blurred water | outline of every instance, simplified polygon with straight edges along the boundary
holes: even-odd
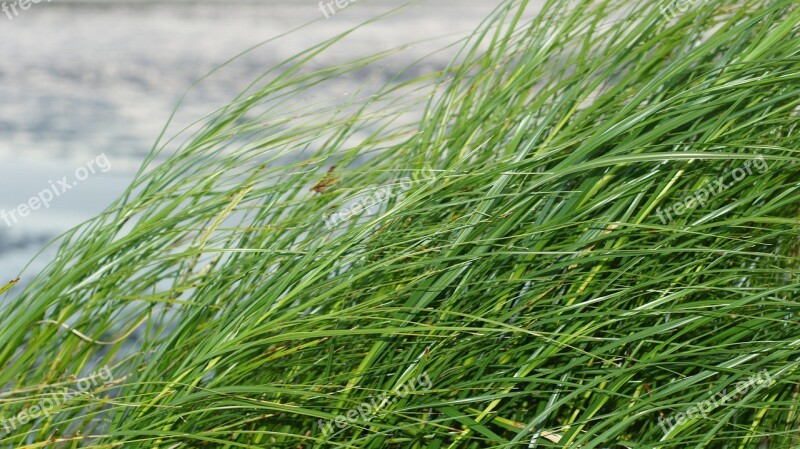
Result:
[[[111,170],[93,175],[53,201],[50,209],[39,209],[10,227],[0,220],[0,284],[14,277],[46,241],[100,212],[123,191],[155,140],[183,91],[195,80],[243,50],[313,20],[319,20],[236,61],[194,89],[178,115],[174,131],[225,104],[258,75],[293,54],[404,3],[397,1],[361,1],[325,20],[315,0],[184,4],[80,3],[56,0],[35,5],[11,21],[0,15],[0,35],[4,56],[0,69],[0,210],[11,210],[49,186],[49,182],[72,174],[102,152],[110,158]],[[385,63],[389,74],[472,29],[497,5],[491,1],[429,0],[358,32],[315,62],[318,67],[344,62],[357,55],[389,49],[416,39],[449,35],[443,40],[413,47]],[[323,94],[333,99],[358,87],[360,79],[346,78]],[[430,69],[443,67],[456,49],[433,56],[428,63]],[[41,257],[26,275],[37,271],[49,257]]]

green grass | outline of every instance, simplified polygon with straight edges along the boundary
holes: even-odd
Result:
[[[305,66],[339,39],[321,44],[275,68],[191,134],[158,143],[127,192],[102,215],[62,236],[57,257],[13,299],[8,294],[0,334],[0,415],[8,419],[38,403],[45,393],[107,364],[115,378],[0,439],[1,447],[248,448],[675,448],[800,448],[800,258],[800,132],[800,8],[789,0],[703,1],[669,22],[651,2],[550,0],[532,22],[526,22],[527,1],[503,1],[442,73],[391,83],[333,107],[298,102],[299,94],[391,57],[391,52],[314,72]],[[317,426],[382,394],[390,394],[425,374],[432,384],[384,407],[369,422],[360,419],[325,436]],[[663,433],[657,419],[672,417],[766,369],[772,381]],[[324,217],[403,177],[416,179],[411,188],[329,231]],[[721,176],[730,187],[664,223],[657,214]],[[755,167],[761,157],[769,169],[733,181],[734,170]]]

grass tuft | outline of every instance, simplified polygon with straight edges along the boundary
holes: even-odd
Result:
[[[503,1],[463,46],[450,66],[438,73],[390,83],[331,107],[302,103],[302,93],[351,72],[372,67],[392,52],[313,72],[305,66],[340,39],[324,43],[282,64],[181,142],[160,142],[126,193],[97,218],[63,235],[57,257],[18,296],[8,300],[0,329],[0,414],[4,417],[35,416],[1,438],[2,447],[249,448],[725,448],[791,448],[800,445],[799,219],[800,8],[790,0],[703,1],[667,20],[658,2],[550,0],[530,21],[528,1]],[[107,365],[114,378],[37,415],[33,408],[58,387],[78,388],[77,379]],[[331,224],[330,215],[344,211],[348,218]]]

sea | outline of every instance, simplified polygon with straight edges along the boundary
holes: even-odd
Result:
[[[47,244],[66,231],[100,213],[125,190],[162,132],[168,137],[225,105],[261,74],[303,50],[357,27],[348,37],[316,58],[311,66],[319,68],[341,64],[360,56],[401,48],[382,63],[387,77],[424,58],[419,71],[434,71],[445,67],[458,51],[458,42],[479,26],[498,5],[497,0],[432,0],[411,2],[391,0],[327,1],[298,0],[224,1],[212,2],[88,1],[51,0],[31,4],[27,10],[0,14],[0,167],[0,285],[20,275],[23,284],[43,268],[54,255],[55,246]],[[317,94],[334,100],[358,89],[363,80],[355,74],[342,77]],[[47,199],[46,190],[57,193],[45,204],[21,209],[21,205],[38,205],[30,199]],[[164,128],[174,111],[171,125]]]

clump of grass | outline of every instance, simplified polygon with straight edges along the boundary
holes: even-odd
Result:
[[[705,1],[667,21],[656,3],[625,1],[551,1],[527,23],[528,1],[504,1],[464,45],[460,56],[441,73],[387,86],[326,110],[282,103],[306,89],[376,62],[382,55],[308,74],[301,68],[335,40],[299,55],[209,120],[160,165],[149,160],[126,193],[102,215],[64,235],[57,257],[7,308],[0,330],[3,393],[0,408],[6,419],[34,406],[53,385],[108,364],[116,379],[7,434],[0,443],[17,447],[424,448],[553,447],[576,448],[789,448],[800,444],[798,260],[800,11],[792,1]],[[324,219],[372,189],[406,178],[416,181],[366,212],[329,230]],[[769,373],[769,382],[739,394],[702,416],[690,414],[665,431],[659,424],[761,372]],[[397,398],[367,420],[360,417],[326,434],[318,426],[382,394]],[[729,186],[704,202],[690,201],[665,224],[658,214],[717,179]],[[432,387],[398,397],[399,387],[424,374]],[[731,174],[748,166],[750,175],[736,182]]]

